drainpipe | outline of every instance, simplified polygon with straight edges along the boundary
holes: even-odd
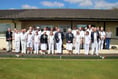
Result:
[[[13,20],[14,28],[16,28],[16,24],[15,20]]]
[[[103,27],[106,32],[106,22],[104,21]]]

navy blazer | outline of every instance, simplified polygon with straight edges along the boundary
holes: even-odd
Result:
[[[48,43],[48,35],[46,35],[42,34],[40,38],[40,42],[43,43]]]
[[[63,38],[61,38],[63,42],[64,36],[63,32],[56,32],[54,37],[57,44],[59,41],[60,41],[58,35],[60,33],[61,33],[61,37]]]
[[[73,43],[73,41],[74,35],[71,33],[67,33],[66,36],[66,43]],[[69,41],[71,42],[68,42]]]
[[[94,34],[95,32],[92,32],[91,35],[91,41],[93,44],[94,40]],[[100,35],[98,31],[95,33],[97,33],[97,42],[99,42]]]
[[[8,32],[7,30],[6,35],[6,41],[12,41],[12,32]]]

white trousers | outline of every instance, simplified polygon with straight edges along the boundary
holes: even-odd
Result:
[[[62,43],[60,42],[58,43],[56,43],[57,53],[62,53]]]
[[[97,54],[98,56],[98,42],[96,41],[92,43],[92,50],[91,54],[93,55],[95,51],[96,56]]]
[[[102,50],[103,48],[104,40],[103,39],[99,41],[99,49]]]
[[[84,44],[85,54],[86,55],[88,55],[89,51],[90,44]]]
[[[11,51],[12,47],[11,49],[12,45],[12,42],[11,41],[7,41],[7,51]]]
[[[15,41],[15,52],[20,52],[20,41]]]
[[[27,45],[26,41],[21,41],[21,47],[22,53],[26,54],[26,43]]]
[[[49,43],[48,45],[49,47],[48,54],[52,53],[53,55],[54,53],[54,43]]]
[[[39,52],[39,43],[38,42],[34,42],[34,54],[38,54]]]
[[[80,43],[78,42],[76,42],[75,51],[76,49],[76,54],[80,54]]]

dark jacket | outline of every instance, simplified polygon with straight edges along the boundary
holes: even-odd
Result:
[[[67,33],[66,36],[66,43],[74,43],[73,42],[74,35],[71,33]],[[69,41],[70,41],[71,42],[69,42]]]
[[[91,41],[93,44],[94,40],[94,34],[95,32],[92,32],[91,35]],[[99,38],[100,38],[99,32],[96,32],[97,34],[97,42],[99,42]]]
[[[12,41],[12,32],[8,32],[7,30],[6,35],[6,41]]]
[[[57,32],[56,32],[54,37],[57,44],[59,41],[60,41],[58,35],[60,33],[61,33],[61,38],[63,42],[64,36],[63,32]]]
[[[40,38],[40,42],[43,43],[48,43],[48,36],[43,34],[42,34]]]

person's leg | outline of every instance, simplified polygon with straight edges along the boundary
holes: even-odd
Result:
[[[95,50],[95,46],[93,41],[92,46],[91,56],[92,55],[93,55]]]
[[[52,54],[54,54],[54,44],[51,44],[52,50]]]
[[[105,41],[106,43],[106,49],[108,49],[108,39],[107,37]]]
[[[103,48],[104,40],[101,40],[101,50],[103,50]]]
[[[36,52],[37,48],[36,50],[37,46],[35,42],[34,44],[34,54],[36,54]]]
[[[7,48],[7,52],[8,52],[10,48],[9,43],[9,41],[5,42],[7,43],[7,47],[5,48]]]
[[[15,52],[17,52],[17,42],[15,40]]]
[[[17,42],[18,46],[18,52],[20,52],[20,42],[21,41]]]
[[[36,54],[40,53],[39,52],[39,44],[37,42],[36,47]]]
[[[98,43],[96,41],[95,46],[95,53],[98,57],[99,54],[98,53]]]
[[[26,44],[28,43],[24,42],[23,45],[24,48],[23,49],[24,54],[26,54],[26,50],[27,48]]]
[[[23,55],[24,51],[24,45],[22,40],[21,42],[21,52]]]
[[[108,44],[108,49],[110,49],[110,45],[111,39],[109,37]]]
[[[48,46],[49,50],[48,48],[48,54],[52,53],[51,52],[51,43],[48,44],[49,48]]]
[[[85,55],[87,55],[87,44],[84,44]]]
[[[62,43],[59,43],[59,52],[61,55],[62,51]]]

